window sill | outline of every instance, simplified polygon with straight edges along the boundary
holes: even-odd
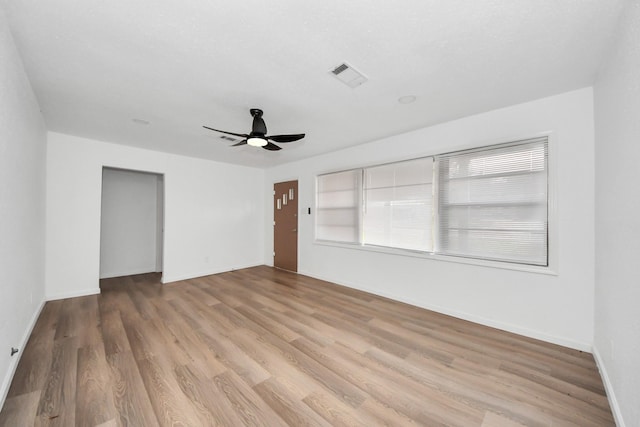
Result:
[[[373,252],[399,256],[418,258],[435,261],[441,261],[453,263],[470,265],[493,268],[556,276],[558,275],[556,269],[549,266],[537,266],[497,261],[476,259],[445,255],[435,254],[417,251],[377,246],[353,244],[328,241],[315,240],[313,244],[324,246],[369,252]]]

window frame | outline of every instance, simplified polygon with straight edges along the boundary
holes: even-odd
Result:
[[[315,202],[314,211],[315,215],[314,224],[314,241],[340,245],[355,246],[361,246],[360,242],[362,233],[362,218],[361,213],[363,208],[362,201],[362,192],[363,194],[362,183],[363,177],[362,168],[351,168],[335,171],[315,175]],[[319,189],[319,181],[320,177],[329,175],[350,172],[354,171],[360,171],[360,176],[359,180],[360,186],[356,189],[357,199],[355,206],[355,210],[358,214],[357,227],[357,231],[358,241],[353,242],[330,240],[322,239],[318,238],[318,201],[320,192]]]
[[[459,146],[444,152],[421,153],[414,156],[396,159],[380,163],[373,163],[365,166],[353,167],[320,173],[316,175],[316,194],[314,212],[317,208],[317,176],[353,170],[361,170],[364,176],[364,169],[389,164],[429,157],[436,159],[440,156],[457,153],[478,151],[523,143],[529,140],[546,137],[547,141],[547,251],[548,265],[544,266],[505,261],[477,258],[471,258],[454,255],[446,255],[436,252],[436,245],[433,252],[425,252],[409,249],[363,244],[360,233],[360,242],[348,243],[325,240],[320,240],[314,237],[313,244],[354,250],[358,250],[400,256],[494,268],[557,276],[559,272],[558,257],[558,211],[556,195],[558,186],[556,169],[557,165],[556,153],[557,137],[552,131],[547,131],[496,141],[491,141],[469,145]],[[439,188],[438,178],[439,174],[439,162],[434,160],[433,198],[437,201]],[[438,209],[434,209],[432,217],[434,224],[432,225],[434,242],[438,242]],[[360,199],[364,190],[360,189]],[[362,210],[362,200],[358,201]],[[362,227],[362,219],[359,226]]]
[[[437,200],[434,204],[437,209],[435,209],[435,215],[439,214],[443,205],[442,206],[439,190],[442,188],[439,181],[441,176],[440,172],[441,160],[448,158],[460,158],[477,153],[491,155],[491,151],[534,145],[543,142],[542,140],[546,140],[546,169],[545,167],[546,195],[545,203],[547,226],[545,235],[546,241],[546,264],[538,264],[531,262],[503,259],[496,257],[474,255],[470,253],[466,254],[447,253],[439,246],[442,242],[440,238],[440,232],[442,228],[442,224],[438,217],[433,226],[438,230],[434,230],[435,244],[433,252],[443,256],[451,256],[461,258],[466,258],[526,265],[545,268],[549,266],[549,159],[549,140],[548,136],[540,136],[513,141],[506,143],[494,144],[466,150],[459,150],[441,154],[434,156],[436,160],[435,163],[438,167],[437,174],[434,178],[435,183],[435,189],[438,193]],[[511,206],[536,205],[536,201],[529,200],[525,202],[504,202],[498,206]],[[521,176],[530,176],[534,173],[530,171],[524,174],[518,171],[512,172],[501,172],[500,176],[510,177]],[[459,179],[471,181],[485,179],[484,175],[480,176],[470,176],[452,179],[455,181]],[[472,203],[472,205],[483,206],[483,203]]]
[[[434,156],[423,156],[409,159],[368,166],[362,168],[362,207],[360,245],[365,246],[378,247],[423,253],[434,253],[433,224],[433,215],[434,209],[433,202],[434,198],[433,188],[434,184],[433,167],[435,160]],[[366,180],[368,175],[367,170],[395,165],[399,164],[426,160],[430,160],[432,164],[431,182],[425,183],[431,186],[432,190],[429,196],[431,212],[431,220],[430,241],[431,251],[426,251],[422,250],[396,246],[388,246],[366,241],[365,230],[368,203],[367,190],[373,190],[376,188],[368,188]],[[391,187],[395,190],[404,186],[395,186]],[[422,185],[420,184],[410,184],[413,185]]]

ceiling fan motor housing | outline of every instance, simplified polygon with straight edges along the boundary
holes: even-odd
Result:
[[[253,117],[253,122],[251,136],[258,136],[263,137],[267,134],[267,129],[264,120],[262,119],[263,111],[260,109],[250,109],[250,112]]]

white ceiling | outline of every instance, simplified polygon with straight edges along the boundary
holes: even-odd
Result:
[[[335,150],[460,117],[591,85],[622,5],[620,0],[328,0],[317,1],[283,0],[214,1],[210,0],[3,0],[12,31],[49,130],[116,143],[251,166],[266,167]],[[204,129],[202,125],[247,134],[252,126],[248,108],[261,107],[270,134],[307,132],[306,139],[284,145],[278,153],[247,146],[231,148],[218,134]],[[345,60],[368,76],[368,83],[353,89],[341,83],[328,72]],[[417,96],[416,103],[400,104],[397,98],[408,95]],[[132,119],[149,120],[148,126],[135,123]]]

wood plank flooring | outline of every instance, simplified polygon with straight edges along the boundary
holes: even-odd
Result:
[[[55,426],[409,426],[615,426],[601,379],[591,355],[467,322],[329,283],[263,266],[163,285],[156,274],[101,280],[101,295],[47,302],[25,349],[0,416],[0,426],[50,425]]]

